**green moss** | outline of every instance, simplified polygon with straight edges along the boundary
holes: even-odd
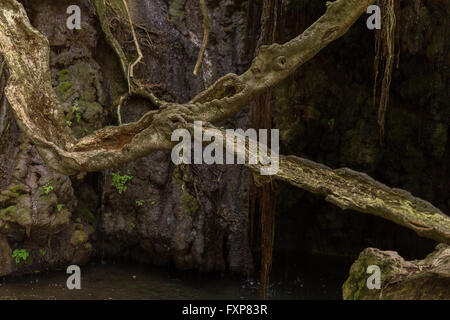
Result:
[[[67,68],[58,72],[58,84],[55,90],[64,107],[66,124],[72,129],[72,133],[78,138],[80,138],[88,133],[100,128],[102,126],[104,111],[101,104],[105,102],[102,85],[100,81],[100,76],[97,70],[91,66],[88,62],[80,61]]]
[[[191,214],[198,210],[199,206],[197,199],[191,195],[191,194],[184,190],[182,198],[185,209],[188,214]]]
[[[38,198],[38,205],[41,206],[46,207],[51,206],[54,202],[54,198],[50,195],[43,195]]]
[[[4,194],[0,193],[0,207],[4,207],[8,205],[8,203],[10,203],[11,198],[8,196]]]
[[[92,93],[82,93],[81,96],[81,100],[88,101],[93,101],[95,97],[94,96]]]
[[[6,220],[10,221],[14,216],[16,214],[17,208],[16,206],[10,206],[5,209],[1,210],[0,211],[0,219],[2,220]]]
[[[71,84],[69,82],[65,81],[60,83],[59,84],[57,88],[57,89],[63,96],[70,90],[71,86]]]
[[[63,69],[58,72],[58,82],[68,82],[70,80],[69,71],[68,69]]]
[[[92,73],[92,69],[89,63],[85,62],[80,62],[72,66],[73,70],[72,72],[73,72],[77,75],[77,79],[81,79],[85,80],[92,79],[90,78],[94,75]]]
[[[28,226],[32,223],[31,210],[29,207],[22,207],[18,205],[14,205],[6,208],[0,211],[0,226],[2,222],[9,227],[9,223],[16,223],[23,227]]]
[[[181,174],[180,170],[181,172],[180,166],[176,166],[173,172],[174,181],[175,180],[179,185],[183,184],[182,177],[181,179]]]
[[[24,187],[20,185],[14,185],[9,188],[10,191],[17,194],[22,194],[26,193],[26,191]]]
[[[0,194],[6,198],[4,199],[9,198],[16,198],[20,196],[20,193],[11,191],[12,190],[5,190]]]
[[[81,209],[80,207],[80,212],[81,216],[87,223],[91,224],[91,225],[95,223],[96,219],[95,215],[88,207],[84,206]]]
[[[184,177],[185,174],[184,169],[185,171],[184,166],[180,165],[181,166],[176,166],[173,172],[173,176],[174,180],[177,184],[181,186],[182,198],[182,200],[186,213],[189,214],[193,213],[198,210],[199,206],[197,199],[189,193],[188,188],[186,185]],[[153,205],[157,203],[152,202]]]
[[[368,266],[373,265],[379,266],[381,273],[381,281],[388,278],[393,271],[392,260],[389,259],[383,260],[378,259],[371,255],[367,255],[365,250],[360,255],[357,261],[352,265],[349,278],[346,281],[343,286],[343,298],[347,300],[357,300],[371,298],[376,298],[375,296],[379,294],[379,290],[372,290],[367,287],[367,280],[370,275],[366,273]]]
[[[188,188],[186,185],[184,178],[185,172],[184,173],[185,167],[181,165],[174,168],[173,175],[174,181],[179,185],[181,186],[182,198],[182,200],[186,213],[189,214],[193,213],[198,210],[199,206],[197,199],[189,193]],[[152,202],[153,205],[157,203]]]
[[[75,230],[71,237],[70,242],[72,245],[76,247],[88,241],[88,235],[82,230]]]
[[[169,12],[170,20],[174,22],[179,28],[182,31],[186,29],[185,23],[184,22],[185,16],[185,12],[184,8],[185,6],[186,0],[172,0],[171,2],[170,0]]]

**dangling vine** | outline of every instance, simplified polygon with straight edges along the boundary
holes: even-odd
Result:
[[[128,98],[132,96],[140,96],[145,98],[152,102],[153,105],[157,107],[161,106],[165,102],[158,99],[156,95],[152,92],[152,88],[161,86],[157,84],[150,85],[146,84],[142,84],[139,80],[134,77],[134,67],[142,60],[143,56],[134,24],[131,18],[127,3],[123,0],[120,3],[123,16],[115,11],[109,0],[92,0],[94,5],[103,31],[106,37],[108,43],[114,51],[120,62],[122,72],[128,83],[128,92],[121,96],[113,103],[113,107],[117,109],[118,123],[122,125],[121,116],[121,108]],[[112,15],[116,20],[124,19],[128,23],[138,57],[132,63],[119,42],[115,37],[111,28],[111,23],[108,14]]]
[[[260,225],[261,267],[259,298],[263,299],[267,298],[267,294],[269,282],[269,277],[272,264],[273,248],[274,243],[276,202],[277,195],[275,182],[271,181],[259,186],[256,180],[251,178],[249,188],[249,213],[252,226],[256,213],[258,216]],[[277,31],[279,0],[264,0],[262,10],[260,24],[260,32],[255,49],[255,56],[258,54],[262,45],[269,45],[275,42],[277,37]],[[250,108],[249,121],[250,126],[255,129],[266,129],[270,130],[272,127],[272,90],[269,90],[253,101]],[[255,5],[250,1],[249,6]]]
[[[196,75],[198,74],[200,68],[203,61],[203,57],[204,57],[209,40],[211,28],[211,22],[209,16],[208,11],[205,0],[200,0],[200,5],[203,17],[203,24],[204,30],[203,39],[201,47],[196,64],[194,68],[193,74]]]
[[[397,19],[396,14],[396,8],[399,8],[399,0],[378,0],[378,4],[383,14],[382,28],[375,33],[375,49],[374,72],[374,80],[373,95],[374,103],[375,105],[378,89],[378,77],[381,69],[382,75],[380,93],[380,98],[378,110],[378,122],[380,129],[380,138],[384,136],[385,123],[386,113],[389,102],[389,96],[392,74],[395,58],[396,30]],[[398,60],[397,61],[397,68],[398,66]]]

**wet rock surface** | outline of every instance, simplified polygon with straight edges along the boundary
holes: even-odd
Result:
[[[104,248],[103,254],[114,257],[127,256],[161,265],[173,265],[180,269],[195,269],[205,271],[220,271],[229,270],[249,274],[253,268],[252,258],[246,235],[245,170],[239,166],[203,166],[175,167],[170,160],[170,153],[161,151],[122,167],[103,171],[101,229],[103,233]],[[136,75],[150,84],[158,86],[163,98],[180,102],[188,101],[200,91],[224,74],[231,72],[238,73],[248,62],[243,51],[245,18],[245,8],[237,1],[211,3],[211,13],[216,24],[212,31],[212,39],[203,63],[201,76],[196,77],[192,74],[200,46],[203,29],[198,1],[134,1],[129,5],[133,21],[147,29],[149,42],[143,46],[145,61],[136,68]],[[147,110],[140,100],[133,100],[122,111],[123,122],[136,121]],[[114,175],[133,177],[126,185],[127,190],[121,194],[113,184]],[[240,10],[223,10],[231,5]],[[132,53],[134,47],[125,47]],[[229,28],[224,31],[225,24]]]
[[[71,220],[71,214],[77,204],[70,178],[54,171],[45,165],[33,146],[26,141],[23,141],[14,160],[8,185],[0,192],[0,227],[2,254],[2,263],[0,273],[5,274],[12,272],[26,272],[37,269],[51,268],[63,263],[87,263],[92,252],[92,246],[89,242],[89,234],[93,232],[87,225]],[[9,251],[9,255],[5,254]]]
[[[281,154],[293,154],[323,163],[334,168],[346,167],[367,173],[374,178],[390,186],[407,190],[413,194],[432,203],[445,213],[450,214],[449,160],[450,156],[448,139],[449,97],[449,85],[448,60],[449,48],[448,37],[441,36],[442,32],[449,27],[444,16],[450,11],[450,6],[440,1],[420,4],[418,12],[414,1],[404,0],[398,11],[398,33],[399,65],[393,70],[389,106],[387,110],[384,136],[380,137],[380,129],[377,122],[378,100],[374,103],[373,98],[374,32],[366,29],[366,17],[362,17],[341,39],[332,43],[274,90],[274,127],[280,128]],[[278,203],[278,237],[278,249],[293,252],[300,250],[329,255],[357,256],[364,248],[375,247],[385,250],[397,250],[403,257],[411,259],[433,251],[436,243],[418,237],[415,233],[378,218],[354,212],[345,212],[320,200],[315,196],[286,185],[282,185]],[[322,3],[318,1],[302,1],[286,11],[282,17],[285,32],[279,34],[282,42],[301,32],[320,16]]]
[[[19,142],[20,132],[8,111],[10,129],[2,136],[1,169],[6,178],[1,180],[3,193],[10,193],[9,188],[15,186],[16,181],[28,181],[24,193],[14,198],[2,196],[1,208],[4,219],[0,220],[1,232],[6,236],[2,241],[2,254],[8,255],[8,242],[12,249],[25,250],[29,255],[26,261],[20,260],[15,271],[22,272],[32,268],[46,268],[56,264],[85,263],[93,253],[101,257],[126,258],[161,265],[173,265],[180,269],[196,269],[206,271],[220,271],[229,270],[249,274],[254,267],[246,235],[245,173],[240,166],[205,167],[201,166],[176,168],[171,164],[169,152],[158,152],[122,167],[98,173],[69,178],[51,171],[42,161],[31,145]],[[136,76],[147,84],[155,85],[155,89],[167,100],[186,101],[222,75],[229,72],[240,72],[248,62],[242,52],[244,43],[245,7],[238,2],[214,3],[211,11],[217,24],[212,33],[213,40],[204,60],[202,76],[196,77],[192,75],[202,36],[201,14],[196,1],[184,1],[178,12],[170,1],[133,1],[130,5],[132,18],[146,36],[143,46],[145,61],[136,68]],[[112,102],[128,90],[117,60],[101,34],[93,6],[87,1],[61,1],[56,4],[51,1],[39,3],[23,1],[33,25],[49,38],[51,49],[50,61],[54,87],[66,115],[66,122],[76,136],[81,137],[106,125],[117,125],[116,110],[111,110]],[[132,99],[123,107],[121,115],[124,122],[136,121],[153,106],[138,99]],[[71,31],[66,28],[66,8],[73,3],[79,5],[82,11],[82,29]],[[125,51],[133,57],[135,47],[128,42],[130,36],[127,24],[121,22],[125,32],[116,36],[124,42]],[[120,188],[113,180],[125,176],[131,177]],[[19,215],[8,215],[12,207],[22,210]],[[4,264],[3,274],[10,272],[9,264]],[[33,200],[39,205],[33,214]],[[178,16],[184,10],[190,14]],[[8,261],[13,261],[11,253]],[[7,223],[9,231],[4,230]],[[15,168],[20,164],[21,170]]]

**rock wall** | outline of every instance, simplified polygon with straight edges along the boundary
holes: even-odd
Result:
[[[245,197],[246,175],[242,167],[211,166],[173,167],[169,152],[157,152],[130,164],[98,173],[68,178],[52,171],[42,161],[31,145],[24,140],[14,122],[11,112],[7,110],[6,129],[0,140],[0,166],[2,170],[0,208],[0,251],[5,263],[0,266],[0,274],[50,268],[60,264],[85,263],[91,257],[131,259],[162,265],[172,265],[180,269],[196,269],[206,271],[233,271],[250,274],[253,269],[252,256],[247,242]],[[136,69],[136,76],[147,84],[155,86],[155,90],[167,100],[185,102],[225,73],[242,71],[248,63],[243,52],[245,20],[245,6],[239,1],[209,2],[214,23],[211,40],[203,65],[201,77],[194,77],[192,73],[200,45],[202,32],[201,15],[197,1],[130,1],[130,10],[140,36],[145,35],[143,47],[145,59]],[[100,30],[93,6],[89,1],[48,1],[38,2],[23,1],[33,25],[49,39],[51,48],[50,61],[54,86],[66,115],[66,122],[76,136],[81,137],[103,126],[117,124],[116,110],[111,109],[112,102],[128,89],[120,71],[118,61],[107,44]],[[122,121],[127,122],[134,121],[150,109],[151,105],[133,98],[122,110]],[[66,27],[66,8],[72,4],[80,5],[82,13],[82,30],[69,31]],[[135,54],[135,48],[130,44],[131,35],[124,20],[112,24],[117,37],[130,55]],[[242,116],[232,121],[229,125],[234,126],[242,122]],[[29,256],[13,260],[21,252]]]
[[[247,242],[245,196],[245,173],[241,167],[195,165],[187,167],[173,167],[169,152],[158,152],[133,163],[103,173],[105,181],[102,188],[102,209],[101,226],[105,247],[105,254],[113,257],[131,255],[159,265],[173,264],[180,269],[195,269],[207,271],[228,269],[245,273],[252,271],[252,258]],[[197,57],[203,31],[201,15],[197,1],[132,1],[130,8],[134,21],[144,26],[151,35],[151,44],[143,47],[145,59],[136,74],[148,83],[158,84],[165,99],[185,102],[224,74],[231,72],[239,73],[248,62],[243,51],[245,18],[245,7],[238,1],[222,1],[210,2],[210,13],[214,22],[210,45],[207,51],[200,76],[195,78],[192,73]],[[123,108],[122,115],[125,122],[137,120],[146,110],[137,106],[142,102],[138,100]],[[112,184],[113,174],[132,176],[125,193],[119,194]],[[239,124],[243,120],[236,119],[233,123]]]
[[[397,9],[398,21],[398,37],[395,45],[399,51],[398,67],[393,70],[389,105],[387,111],[384,137],[380,138],[380,132],[377,120],[378,103],[373,104],[374,50],[374,32],[366,28],[366,17],[362,17],[343,37],[331,44],[274,90],[275,99],[274,126],[280,129],[282,154],[293,154],[323,163],[334,168],[345,167],[365,172],[374,178],[390,186],[405,189],[417,196],[429,201],[448,214],[450,210],[449,159],[448,129],[450,112],[449,97],[449,52],[448,23],[449,3],[444,1],[421,2],[418,12],[415,1],[403,0]],[[375,247],[387,250],[395,250],[410,258],[422,257],[433,250],[435,243],[418,237],[415,233],[378,218],[350,211],[346,212],[320,201],[317,197],[286,185],[281,185],[278,214],[278,249],[293,253],[299,250],[328,255],[341,255],[356,257],[360,251],[367,247]],[[285,30],[298,30],[279,34],[285,41],[311,24],[321,13],[322,1],[300,1],[284,14]]]
[[[18,129],[6,102],[2,100],[0,114],[0,275],[48,268],[73,263],[85,263],[94,257],[130,259],[184,269],[252,273],[254,266],[247,233],[247,172],[240,166],[172,166],[169,152],[157,152],[132,163],[93,174],[65,177],[49,169]],[[431,202],[448,214],[450,205],[449,170],[448,122],[449,116],[449,43],[445,36],[448,25],[449,4],[444,1],[425,2],[417,13],[413,1],[403,0],[400,12],[399,46],[401,50],[399,68],[394,71],[384,139],[380,140],[376,116],[377,108],[372,102],[374,34],[366,29],[364,17],[343,37],[329,46],[274,90],[274,127],[281,130],[281,153],[298,155],[336,167],[348,167],[366,172],[388,185],[403,188]],[[137,67],[136,76],[165,100],[185,102],[227,72],[241,73],[248,67],[252,53],[252,39],[258,36],[260,3],[254,1],[255,10],[247,15],[247,0],[207,1],[213,23],[211,37],[199,77],[192,76],[203,32],[198,0],[135,0],[129,2],[145,58]],[[23,1],[33,25],[50,39],[53,84],[64,109],[68,126],[78,138],[106,125],[116,125],[118,120],[112,103],[128,89],[118,62],[104,38],[91,3],[87,0]],[[364,248],[370,246],[396,250],[408,257],[417,257],[431,251],[435,244],[390,223],[354,212],[344,212],[302,191],[280,184],[274,254],[294,255],[301,251],[312,253],[355,257]],[[324,1],[282,1],[278,22],[280,43],[286,41],[300,33],[324,12]],[[120,110],[123,122],[135,121],[153,106],[134,97]],[[114,33],[131,57],[136,53],[126,21],[111,20]],[[81,5],[82,13],[82,30],[72,32],[65,27],[66,9],[71,4]],[[235,118],[220,125],[226,127],[245,127],[246,114],[245,110]],[[15,260],[23,250],[27,250],[28,258]]]

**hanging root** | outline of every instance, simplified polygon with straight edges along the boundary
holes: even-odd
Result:
[[[132,20],[130,14],[128,6],[126,2],[126,0],[122,0],[123,5],[126,11],[129,23],[133,38],[134,43],[138,54],[138,58],[132,63],[130,65],[128,69],[128,76],[129,92],[131,95],[132,91],[131,87],[130,83],[131,83],[130,79],[134,77],[134,67],[142,60],[143,56],[139,43],[137,39],[136,34]]]
[[[275,218],[277,194],[275,181],[270,180],[263,183],[259,183],[258,179],[252,178],[248,189],[252,192],[249,196],[249,214],[252,220],[256,220],[254,216],[258,215],[260,226],[261,265],[260,284],[258,295],[260,299],[266,299],[268,294],[269,280],[272,264],[275,228]],[[262,45],[268,45],[276,42],[278,13],[278,0],[264,0],[261,16],[261,30],[256,44],[255,53],[257,55]],[[272,129],[272,90],[269,90],[253,101],[250,108],[249,123],[250,127],[257,129]],[[252,239],[254,235],[252,225],[251,234]]]
[[[119,125],[122,125],[121,108],[122,106],[125,102],[130,96],[130,94],[129,93],[125,93],[120,97],[119,98],[113,105],[113,107],[117,106],[117,116]]]
[[[200,0],[201,11],[202,11],[203,16],[204,32],[203,39],[201,47],[195,67],[193,73],[194,75],[198,75],[199,70],[203,61],[203,57],[204,57],[209,40],[211,28],[211,22],[209,16],[208,11],[205,0]]]
[[[272,265],[275,230],[276,197],[276,183],[271,181],[259,188],[259,196],[261,232],[261,277],[260,275],[261,282],[259,290],[259,299],[267,299],[268,289],[270,282],[270,274]]]
[[[389,94],[391,82],[391,78],[395,57],[395,44],[396,16],[395,12],[396,4],[396,0],[377,1],[384,15],[383,18],[382,29],[377,31],[375,40],[374,81],[374,86],[373,90],[374,96],[374,103],[376,101],[379,71],[380,67],[384,68],[383,73],[383,77],[381,81],[380,95],[380,99],[378,111],[378,122],[380,129],[380,136],[384,137],[385,118],[387,107],[389,103]]]
[[[138,80],[134,78],[134,67],[142,60],[143,56],[136,34],[126,0],[122,0],[122,5],[128,19],[127,19],[130,26],[133,39],[138,55],[138,58],[132,63],[128,62],[130,61],[120,44],[113,34],[111,27],[111,21],[108,17],[108,8],[112,8],[108,0],[92,0],[96,10],[96,12],[107,41],[119,60],[122,72],[127,81],[128,87],[128,93],[125,97],[134,96],[139,96],[149,100],[154,106],[159,107],[165,102],[160,100],[151,90],[151,86],[141,84]],[[121,124],[120,109],[126,99],[122,99],[122,97],[113,105],[117,107],[118,122]],[[117,13],[113,13],[114,18],[118,18]]]
[[[0,56],[1,65],[0,66],[0,78],[2,77],[4,69],[5,63],[6,65],[6,60],[2,59],[4,58]]]

